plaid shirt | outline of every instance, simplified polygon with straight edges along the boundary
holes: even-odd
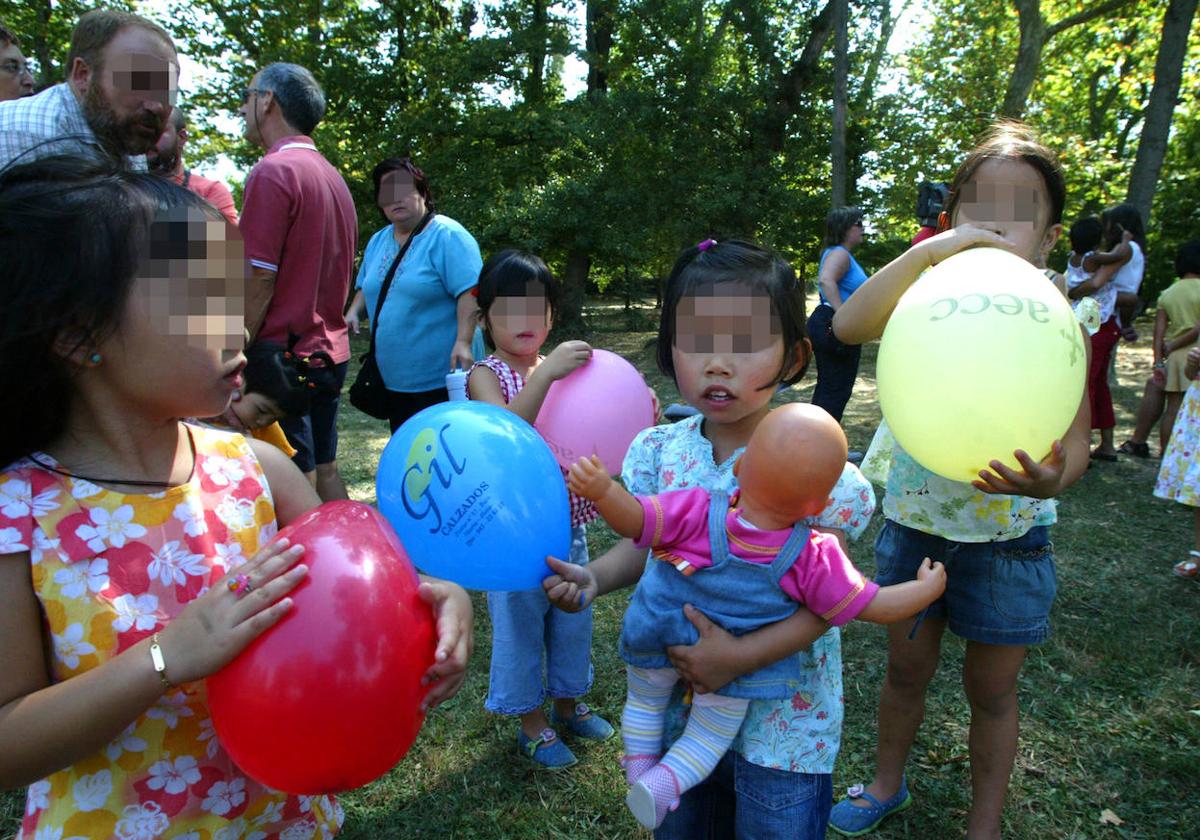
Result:
[[[512,401],[525,385],[524,377],[503,361],[492,354],[472,366],[468,374],[478,367],[486,367],[494,373],[499,380],[504,400],[506,404]],[[572,527],[584,525],[598,517],[599,513],[591,501],[568,492]]]
[[[25,162],[41,157],[58,154],[100,153],[100,145],[86,120],[82,107],[67,83],[63,82],[45,90],[35,96],[0,102],[0,169],[16,161]],[[145,171],[147,167],[145,156],[128,157],[129,166],[136,171]]]

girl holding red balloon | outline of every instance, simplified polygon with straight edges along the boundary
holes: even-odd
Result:
[[[7,297],[0,311],[0,377],[13,398],[0,423],[0,553],[0,638],[5,639],[0,682],[0,788],[28,785],[22,836],[204,836],[220,838],[337,832],[343,815],[332,797],[288,795],[262,786],[236,767],[214,733],[204,678],[217,673],[286,616],[307,574],[303,546],[273,539],[277,529],[320,504],[310,485],[283,454],[266,443],[177,421],[179,417],[220,415],[243,380],[242,261],[237,231],[195,195],[161,179],[74,157],[44,159],[0,173],[0,269]],[[471,633],[470,602],[460,588],[432,582],[421,588],[438,619],[438,657],[425,678],[438,682],[427,698],[432,704],[455,693],[463,678]]]
[[[487,593],[493,631],[493,650],[486,708],[494,713],[519,716],[518,750],[537,765],[557,770],[577,763],[574,754],[558,737],[555,725],[583,739],[605,740],[615,734],[611,725],[578,699],[591,688],[594,675],[590,658],[592,619],[590,608],[570,614],[554,609],[542,590]],[[495,352],[471,366],[467,382],[468,398],[507,408],[533,425],[552,384],[589,362],[591,347],[584,341],[565,341],[544,357],[539,353],[552,325],[558,285],[544,262],[534,255],[507,249],[491,257],[483,267],[477,289],[480,318],[486,342]],[[588,563],[585,525],[598,515],[593,504],[571,493],[570,502],[572,532],[569,563],[580,567]],[[549,719],[542,708],[547,695],[554,701]]]
[[[698,414],[673,425],[652,427],[636,436],[625,458],[621,477],[628,492],[641,496],[697,488],[731,495],[738,487],[732,467],[769,411],[777,386],[800,381],[812,354],[805,332],[804,296],[793,269],[777,254],[746,241],[704,242],[683,251],[668,278],[658,339],[658,365]],[[785,837],[801,840],[824,838],[832,794],[832,770],[841,742],[842,690],[840,632],[803,607],[777,623],[735,637],[690,604],[682,609],[699,641],[666,649],[672,665],[695,693],[710,693],[782,659],[796,658],[800,674],[799,688],[784,698],[751,699],[732,745],[709,776],[668,804],[666,813],[655,833],[656,840],[707,840],[730,836]],[[555,573],[542,584],[558,607],[572,612],[590,604],[597,596],[638,584],[652,559],[628,537],[586,568],[548,559]],[[866,529],[874,506],[873,491],[854,465],[845,463],[842,447],[841,474],[824,509],[803,524],[837,536],[855,538]],[[661,755],[680,737],[689,711],[688,693],[680,683],[671,691]]]
[[[1049,614],[1057,589],[1049,527],[1057,520],[1054,498],[1082,476],[1089,461],[1089,402],[1086,388],[1069,427],[1040,463],[1019,449],[1014,454],[1019,470],[993,459],[973,482],[955,481],[927,470],[882,429],[872,450],[885,438],[878,476],[887,484],[883,507],[886,521],[876,541],[877,584],[888,585],[913,579],[924,557],[946,562],[947,590],[916,629],[896,624],[889,628],[888,666],[880,701],[876,777],[867,785],[855,785],[831,813],[830,827],[853,837],[871,831],[887,817],[912,805],[904,768],[924,712],[926,689],[938,666],[942,636],[946,628],[967,641],[962,679],[971,710],[969,746],[973,794],[966,834],[972,840],[999,838],[1003,804],[1018,741],[1017,681],[1028,646],[1042,642],[1050,632]],[[1060,235],[1066,180],[1055,155],[1020,123],[1000,123],[968,154],[955,175],[941,223],[942,233],[918,244],[875,274],[837,313],[833,327],[840,340],[857,345],[880,337],[901,297],[925,270],[971,247],[1003,248],[1035,266]],[[875,459],[870,453],[863,466],[870,476]],[[996,399],[1020,399],[1019,395],[997,394]]]

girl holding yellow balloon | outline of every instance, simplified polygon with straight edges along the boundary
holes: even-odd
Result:
[[[1034,266],[1060,235],[1066,182],[1055,156],[1020,123],[1000,123],[968,154],[955,175],[938,235],[919,243],[881,270],[838,310],[832,326],[839,340],[857,345],[884,335],[877,375],[885,419],[863,469],[886,483],[885,524],[876,542],[877,584],[889,585],[912,579],[926,556],[946,564],[948,589],[917,628],[890,626],[888,668],[880,699],[876,775],[868,786],[856,785],[831,813],[830,826],[841,834],[861,835],[912,803],[903,768],[924,713],[926,687],[936,671],[945,627],[967,640],[963,681],[972,712],[969,737],[973,795],[967,830],[968,838],[999,838],[1002,807],[1017,746],[1017,679],[1028,646],[1045,640],[1057,584],[1048,527],[1056,521],[1055,497],[1082,475],[1089,461],[1089,413],[1085,387],[1088,349],[1067,302]]]

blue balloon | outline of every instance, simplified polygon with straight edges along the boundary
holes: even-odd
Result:
[[[414,564],[427,574],[456,582],[467,588],[495,591],[516,591],[538,588],[551,571],[544,561],[547,554],[566,559],[570,548],[570,508],[563,474],[547,444],[529,424],[506,409],[482,402],[447,402],[424,409],[404,423],[394,434],[382,454],[376,478],[377,497],[380,511],[396,531]]]

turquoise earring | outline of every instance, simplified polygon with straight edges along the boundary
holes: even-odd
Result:
[[[98,365],[102,362],[103,356],[98,352],[93,352],[88,358],[89,363],[93,365]]]

